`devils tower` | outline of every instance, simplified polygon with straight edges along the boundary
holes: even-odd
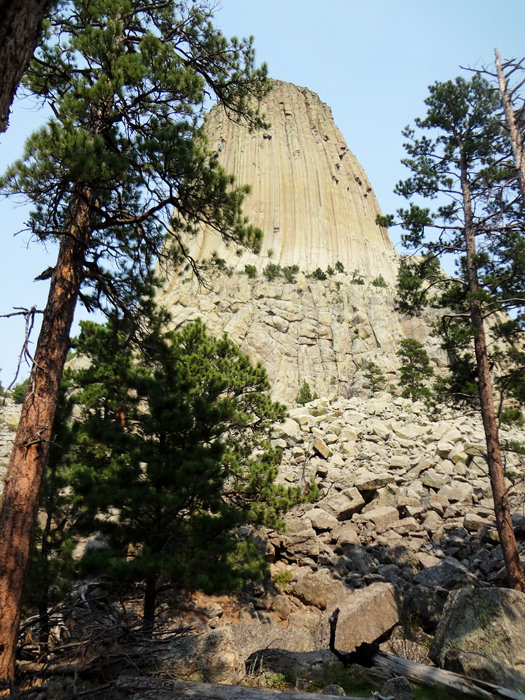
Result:
[[[305,272],[321,269],[340,261],[346,269],[374,276],[382,274],[385,280],[393,282],[395,278],[395,253],[387,231],[377,226],[375,220],[380,208],[365,172],[349,148],[333,120],[331,110],[310,90],[274,80],[274,87],[260,106],[271,126],[267,130],[251,132],[229,119],[222,106],[215,106],[207,117],[206,128],[210,149],[218,154],[219,161],[226,171],[235,175],[237,184],[250,184],[251,194],[246,198],[244,211],[252,224],[260,228],[265,235],[260,257],[246,253],[239,258],[233,248],[227,248],[212,229],[203,229],[190,247],[193,257],[198,260],[208,259],[214,251],[236,270],[243,271],[245,264],[254,264],[260,271],[266,265],[269,250],[273,262],[283,266],[297,265]]]
[[[380,209],[368,178],[334,123],[330,108],[308,89],[277,81],[261,106],[271,127],[253,133],[229,119],[220,105],[213,108],[205,121],[210,146],[227,172],[234,174],[238,184],[249,184],[252,192],[245,198],[244,211],[250,221],[265,233],[260,255],[227,247],[212,229],[203,228],[187,245],[194,260],[205,262],[215,253],[224,263],[224,271],[207,271],[209,286],[200,286],[189,273],[168,275],[159,299],[172,313],[174,327],[201,316],[213,334],[225,332],[253,359],[267,368],[274,397],[292,403],[304,379],[323,397],[348,396],[363,389],[363,370],[371,360],[380,366],[388,379],[394,378],[397,367],[396,352],[402,339],[408,335],[426,341],[431,356],[437,363],[444,361],[435,341],[429,339],[429,327],[425,319],[408,319],[397,315],[394,304],[397,257],[387,231],[374,224]],[[270,280],[263,270],[269,265],[298,266],[300,271],[288,282],[283,276]],[[329,268],[345,270],[318,280],[312,272]],[[255,266],[258,277],[251,279],[245,272],[245,265]]]

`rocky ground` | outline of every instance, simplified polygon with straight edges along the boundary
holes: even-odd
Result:
[[[290,418],[273,431],[274,444],[285,451],[280,477],[281,482],[305,487],[313,475],[322,492],[316,504],[303,504],[286,515],[286,530],[283,534],[268,530],[242,533],[253,537],[271,566],[266,580],[235,597],[205,597],[198,594],[188,601],[187,619],[225,640],[230,653],[244,658],[262,649],[274,648],[307,654],[328,647],[328,618],[336,607],[342,609],[335,646],[348,651],[364,641],[383,640],[386,651],[423,663],[429,663],[428,650],[450,592],[460,589],[484,589],[506,586],[501,548],[498,542],[485,454],[484,436],[478,414],[465,415],[449,410],[431,416],[424,405],[383,393],[370,399],[318,400],[290,411]],[[506,474],[518,543],[525,564],[525,534],[523,465],[516,456],[506,456]],[[524,440],[520,430],[501,430],[501,441]]]
[[[164,619],[172,617],[192,624],[195,631],[203,633],[200,644],[211,645],[218,652],[207,656],[232,660],[204,676],[215,682],[238,682],[245,673],[244,660],[260,649],[271,648],[306,654],[328,647],[328,617],[337,606],[341,611],[336,647],[349,651],[363,641],[383,640],[386,651],[429,664],[428,653],[432,636],[451,591],[466,588],[504,587],[507,582],[495,524],[482,427],[478,414],[460,414],[448,409],[435,416],[422,404],[383,393],[370,398],[319,400],[290,410],[290,418],[273,430],[273,444],[284,449],[279,481],[307,489],[312,476],[321,490],[317,503],[299,505],[285,516],[286,532],[244,529],[240,536],[253,538],[270,565],[266,579],[234,596],[205,596],[199,593],[169,602]],[[508,453],[505,467],[517,540],[525,564],[524,465],[517,456]],[[163,661],[172,677],[203,678],[194,642]],[[8,401],[0,411],[0,466],[4,474],[20,407]],[[524,440],[525,435],[517,429],[501,429],[501,441]]]

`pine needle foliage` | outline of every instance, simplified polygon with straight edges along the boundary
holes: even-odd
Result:
[[[311,388],[307,381],[304,380],[299,393],[296,398],[296,403],[303,405],[312,401],[317,400],[318,396],[316,392],[312,393]]]
[[[133,278],[149,276],[158,258],[173,266],[189,262],[198,276],[199,268],[189,255],[187,241],[201,223],[211,225],[229,242],[259,251],[263,233],[249,224],[240,207],[249,187],[235,187],[233,178],[220,167],[215,154],[208,149],[202,121],[209,98],[220,100],[230,117],[253,129],[266,124],[258,109],[258,100],[272,88],[264,65],[256,69],[252,39],[227,40],[213,24],[213,2],[134,0],[69,0],[52,4],[43,39],[24,79],[24,89],[36,99],[51,106],[54,116],[27,140],[22,158],[9,167],[0,182],[2,193],[16,195],[33,205],[27,226],[34,239],[43,242],[60,239],[70,223],[72,208],[78,198],[89,204],[89,243],[86,250],[83,300],[88,308],[119,303],[123,309],[134,303]]]
[[[406,338],[401,341],[401,349],[396,353],[401,362],[399,387],[403,389],[401,396],[404,398],[411,398],[413,402],[422,399],[429,403],[432,398],[432,393],[429,387],[425,385],[425,381],[427,381],[435,374],[430,362],[429,356],[422,343],[412,338]]]
[[[258,578],[265,567],[254,546],[232,534],[246,523],[281,528],[280,514],[301,497],[298,491],[274,485],[281,453],[269,444],[269,432],[273,422],[285,419],[285,407],[270,400],[265,369],[254,365],[227,337],[211,338],[200,320],[187,325],[178,333],[155,331],[150,338],[148,354],[137,354],[126,340],[126,334],[117,328],[84,322],[77,346],[79,352],[91,359],[90,367],[70,375],[83,420],[76,424],[76,456],[73,485],[82,508],[84,524],[107,535],[109,547],[83,559],[85,570],[102,572],[117,581],[146,581],[145,620],[153,622],[156,585],[161,579],[178,587],[197,588],[208,591],[234,588],[247,578]]]
[[[374,361],[369,361],[366,366],[363,373],[367,383],[363,385],[363,388],[371,391],[372,395],[384,389],[387,380],[379,366]]]

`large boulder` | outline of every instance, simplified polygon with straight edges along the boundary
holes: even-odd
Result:
[[[337,628],[335,644],[336,648],[345,651],[350,652],[364,642],[371,643],[378,639],[398,623],[401,610],[401,601],[397,590],[391,583],[374,583],[367,587],[352,592],[348,591],[344,598],[332,599],[331,605],[321,617],[314,634],[315,648],[327,648],[329,644],[330,629],[329,624],[329,617],[337,606],[340,610]]]
[[[237,684],[245,675],[245,668],[244,661],[238,649],[230,626],[226,626],[214,630],[207,634],[197,635],[190,635],[177,640],[159,652],[156,664],[155,672],[159,675],[174,678],[189,680],[202,680],[206,682],[220,684]]]
[[[477,584],[477,579],[468,569],[456,560],[451,557],[447,557],[438,564],[430,567],[418,573],[414,578],[414,582],[419,585],[431,588],[440,587],[449,590],[461,588],[469,585],[473,586]]]
[[[432,660],[440,667],[447,667],[447,652],[454,650],[482,655],[491,661],[518,672],[523,676],[522,688],[525,688],[525,594],[514,590],[499,588],[485,588],[481,589],[461,589],[450,593],[429,654]],[[493,682],[499,683],[500,679],[494,677]],[[488,673],[486,665],[483,673]],[[452,663],[451,655],[448,663]]]
[[[325,569],[314,572],[310,572],[296,580],[294,580],[287,586],[287,590],[302,601],[304,604],[313,606],[323,610],[330,606],[336,606],[337,602],[345,598],[350,595],[350,590],[340,581],[332,577],[331,573]]]

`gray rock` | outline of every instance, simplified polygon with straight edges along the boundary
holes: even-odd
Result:
[[[350,519],[355,513],[360,512],[365,504],[364,500],[357,488],[350,488],[334,496],[330,496],[320,501],[318,506],[336,517],[340,521]]]
[[[314,508],[307,512],[305,517],[309,519],[316,530],[326,531],[327,530],[331,530],[340,524],[337,518],[330,514],[325,510],[321,508]]]
[[[407,678],[403,676],[395,676],[397,677],[391,678],[384,683],[381,693],[384,697],[392,696],[396,700],[413,700],[414,697],[411,685]]]
[[[508,689],[522,691],[525,686],[525,676],[514,669],[508,666],[475,652],[467,652],[456,649],[450,649],[445,653],[444,668],[452,672],[461,674],[503,687]]]
[[[360,492],[365,492],[376,491],[395,481],[395,477],[389,473],[376,474],[368,472],[365,474],[361,475],[355,480],[354,485]]]
[[[440,494],[446,498],[452,503],[456,502],[465,503],[472,503],[473,488],[469,483],[454,481],[441,489]]]
[[[448,557],[436,565],[428,568],[420,572],[414,577],[414,583],[431,588],[440,587],[449,590],[467,586],[473,586],[477,584],[477,579],[467,568],[451,557]]]
[[[456,649],[467,652],[474,652],[521,673],[525,674],[525,594],[514,590],[501,588],[484,588],[482,589],[460,589],[450,594],[430,650],[430,657],[438,665],[444,668],[446,652],[450,649]]]
[[[329,684],[322,690],[321,695],[342,696],[347,696],[344,690],[341,686],[334,684]]]
[[[322,437],[317,437],[314,442],[312,448],[320,455],[325,459],[327,459],[332,456],[332,451],[321,438]]]
[[[207,634],[186,636],[173,642],[166,648],[159,649],[155,665],[155,673],[169,677],[187,678],[189,680],[202,680],[209,683],[228,684],[237,684],[245,675],[245,667],[243,659],[237,647],[231,626],[216,628]]]

